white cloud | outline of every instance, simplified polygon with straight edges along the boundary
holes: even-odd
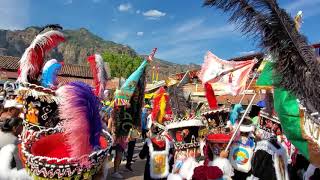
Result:
[[[204,19],[202,18],[198,18],[200,19],[194,19],[190,21],[186,22],[186,23],[179,26],[176,31],[179,33],[187,32],[193,30],[195,28],[199,27],[204,21]]]
[[[253,50],[249,51],[243,51],[238,54],[241,55],[243,56],[253,54],[257,52]]]
[[[129,3],[125,3],[127,4],[120,4],[118,8],[118,10],[122,12],[129,11],[132,7],[133,6]]]
[[[0,17],[2,17],[0,21],[0,28],[3,29],[9,29],[13,30],[25,28],[27,25],[28,27],[29,19],[29,14],[30,4],[29,0],[19,1],[21,0],[9,0],[11,1],[5,0],[0,0],[0,5],[1,3],[0,10]]]
[[[137,36],[143,36],[144,34],[144,32],[139,31],[138,33],[137,31]]]
[[[136,14],[140,14],[142,12],[140,10],[136,10]]]
[[[149,10],[143,13],[143,15],[147,17],[148,19],[155,20],[159,19],[159,18],[164,16],[167,14],[158,10],[152,9],[154,10]]]

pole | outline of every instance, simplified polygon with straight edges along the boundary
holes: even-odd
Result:
[[[251,107],[254,100],[257,94],[258,93],[255,93],[252,98],[242,117],[233,134],[225,150],[225,151],[229,151],[228,150],[230,147],[232,143],[232,142],[234,139],[244,119],[250,108]]]
[[[254,73],[254,75],[248,86],[245,90],[243,95],[240,100],[238,104],[241,104],[246,94],[246,92],[250,87],[254,79],[256,78],[257,74],[258,73]]]

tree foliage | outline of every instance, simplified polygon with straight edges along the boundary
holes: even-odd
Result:
[[[102,55],[104,61],[109,63],[109,65],[111,72],[111,76],[114,77],[120,77],[127,78],[138,68],[141,63],[143,59],[142,58],[138,56],[134,57],[130,56],[127,54],[121,54],[110,52],[104,52]]]

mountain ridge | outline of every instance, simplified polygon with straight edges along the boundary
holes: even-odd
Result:
[[[63,43],[49,53],[46,59],[50,59],[54,58],[58,60],[62,60],[66,63],[71,64],[87,65],[86,57],[94,53],[99,53],[101,54],[106,51],[118,53],[124,53],[129,55],[133,57],[139,56],[143,56],[145,55],[140,55],[133,49],[129,46],[116,43],[112,41],[106,40],[94,34],[85,28],[81,28],[77,29],[66,29],[62,31],[66,37],[67,41]],[[36,26],[32,26],[26,28],[22,30],[6,30],[0,29],[0,55],[7,56],[21,57],[23,53],[38,33],[41,28]],[[188,65],[184,64],[179,64],[165,60],[155,58],[155,61],[151,65],[151,67],[155,66],[160,68],[159,74],[159,78],[167,77],[172,74],[174,74],[188,70],[190,68],[196,69],[200,68],[200,66],[193,64]]]

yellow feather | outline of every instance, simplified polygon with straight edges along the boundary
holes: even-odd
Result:
[[[165,113],[166,107],[166,102],[165,95],[163,94],[160,100],[160,108],[159,112],[158,121],[161,125],[162,123],[162,122],[166,112]]]

